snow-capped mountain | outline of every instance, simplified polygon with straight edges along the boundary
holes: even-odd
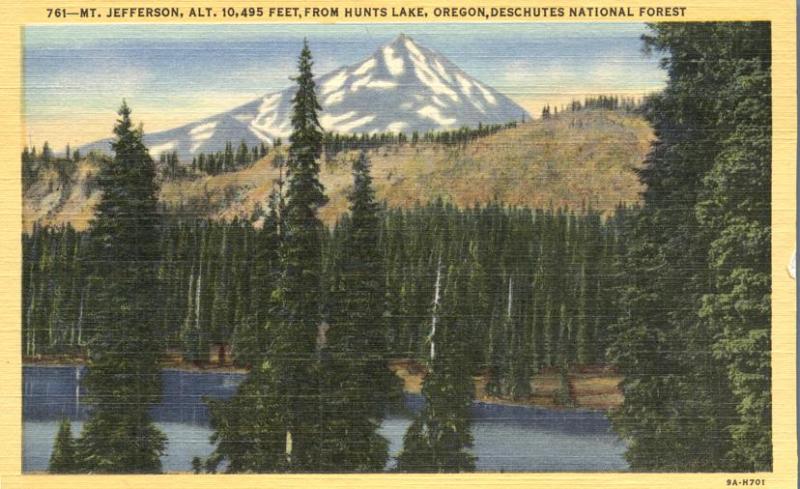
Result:
[[[340,68],[316,78],[318,99],[323,110],[318,118],[324,130],[341,133],[403,132],[455,129],[465,126],[504,123],[529,117],[525,110],[505,96],[470,76],[440,54],[421,46],[409,37],[401,34],[392,42],[380,48],[371,56],[355,64]],[[291,101],[296,88],[290,87],[280,92],[269,94],[226,112],[173,129],[146,135],[145,140],[153,155],[175,151],[184,159],[200,152],[215,152],[223,149],[227,140],[236,144],[243,139],[251,146],[263,141],[270,142],[279,137],[285,139],[291,132]],[[108,140],[86,145],[81,151],[108,148]]]

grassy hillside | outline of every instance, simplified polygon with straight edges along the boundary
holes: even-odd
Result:
[[[408,206],[438,198],[464,207],[496,199],[508,204],[535,207],[591,205],[594,209],[611,210],[618,202],[638,202],[641,187],[632,169],[641,165],[653,134],[646,122],[638,116],[622,112],[594,110],[579,112],[567,112],[546,120],[532,121],[478,140],[462,148],[418,144],[383,147],[370,153],[377,196],[392,206]],[[264,204],[278,173],[272,164],[274,150],[268,157],[241,171],[163,183],[160,198],[171,207],[216,218],[248,217],[258,203]],[[24,200],[24,221],[27,230],[36,221],[51,223],[71,222],[78,229],[85,229],[99,196],[92,181],[97,171],[94,163],[82,161],[66,182],[53,172],[47,172],[27,190]],[[324,163],[321,178],[331,202],[322,210],[322,219],[331,224],[347,207],[346,196],[351,183],[350,162],[357,156],[351,151]]]
[[[93,215],[93,210],[102,195],[96,188],[95,177],[98,172],[97,164],[88,160],[81,160],[65,177],[52,168],[41,171],[37,180],[26,190],[23,200],[23,222],[25,230],[30,230],[34,222],[39,222],[43,224],[59,224],[69,222],[79,230],[85,229]]]

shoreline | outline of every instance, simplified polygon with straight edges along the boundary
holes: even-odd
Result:
[[[568,411],[607,412],[620,406],[623,398],[619,384],[623,379],[618,373],[604,369],[595,368],[585,372],[569,372],[571,405],[559,405],[555,400],[560,383],[559,373],[555,372],[546,372],[534,375],[531,381],[532,393],[528,399],[515,400],[490,396],[485,393],[486,378],[481,375],[475,377],[475,392],[474,403],[514,407],[529,407]],[[421,394],[421,387],[425,372],[425,367],[415,361],[407,359],[390,360],[390,368],[403,382],[403,391],[408,394]],[[250,371],[245,368],[228,365],[221,366],[217,364],[198,365],[174,360],[162,362],[162,370],[196,373],[235,374],[245,375]],[[22,367],[70,367],[86,365],[84,358],[60,356],[58,357],[23,358]]]

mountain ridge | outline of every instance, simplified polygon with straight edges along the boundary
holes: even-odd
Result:
[[[531,117],[526,111],[506,96],[468,74],[444,56],[415,42],[411,37],[401,34],[392,41],[378,48],[369,57],[316,77],[318,99],[323,109],[320,115],[320,124],[325,131],[341,133],[422,132],[507,123]],[[284,90],[270,93],[229,110],[174,128],[145,135],[145,141],[154,156],[175,151],[184,162],[200,152],[211,153],[222,150],[228,141],[238,144],[242,139],[249,146],[288,137],[291,131],[291,102],[296,87],[288,87]],[[80,147],[84,153],[94,150],[107,151],[110,139],[104,139]]]
[[[578,112],[564,112],[550,118],[530,121],[459,146],[428,143],[388,145],[369,151],[376,197],[391,207],[410,207],[440,198],[461,207],[498,201],[506,204],[536,208],[567,207],[578,210],[587,205],[600,212],[613,211],[619,203],[638,203],[643,188],[632,168],[641,167],[653,137],[652,129],[640,115],[623,111],[591,110]],[[162,182],[159,199],[167,208],[212,219],[250,218],[258,205],[263,208],[279,174],[273,163],[274,157],[286,150],[284,146],[242,170]],[[79,230],[87,227],[100,196],[95,183],[99,163],[83,159],[65,179],[60,179],[57,168],[49,168],[26,190],[23,201],[23,223],[29,231],[34,223],[59,225],[69,222]],[[323,164],[320,178],[331,201],[319,211],[321,218],[330,225],[347,210],[347,194],[352,184],[350,164],[358,154],[350,150]]]

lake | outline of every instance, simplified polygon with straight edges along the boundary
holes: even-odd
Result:
[[[472,450],[477,457],[476,466],[479,471],[624,471],[629,468],[624,458],[625,445],[613,432],[605,413],[580,410],[556,410],[534,407],[506,406],[475,402],[472,409],[474,446]],[[193,372],[165,369],[163,373],[163,402],[153,408],[152,413],[157,425],[168,436],[168,446],[162,461],[165,472],[188,472],[193,457],[207,457],[214,448],[209,442],[208,410],[202,400],[203,396],[228,399],[245,376],[239,373]],[[73,435],[78,435],[90,409],[82,400],[84,392],[78,383],[86,368],[73,366],[24,366],[23,371],[23,472],[37,472],[46,471],[59,421],[65,417],[72,421]],[[395,457],[402,447],[402,438],[411,421],[410,415],[391,416],[383,422],[381,433],[390,441],[390,454]],[[406,405],[413,414],[424,404],[421,395],[406,394]]]

